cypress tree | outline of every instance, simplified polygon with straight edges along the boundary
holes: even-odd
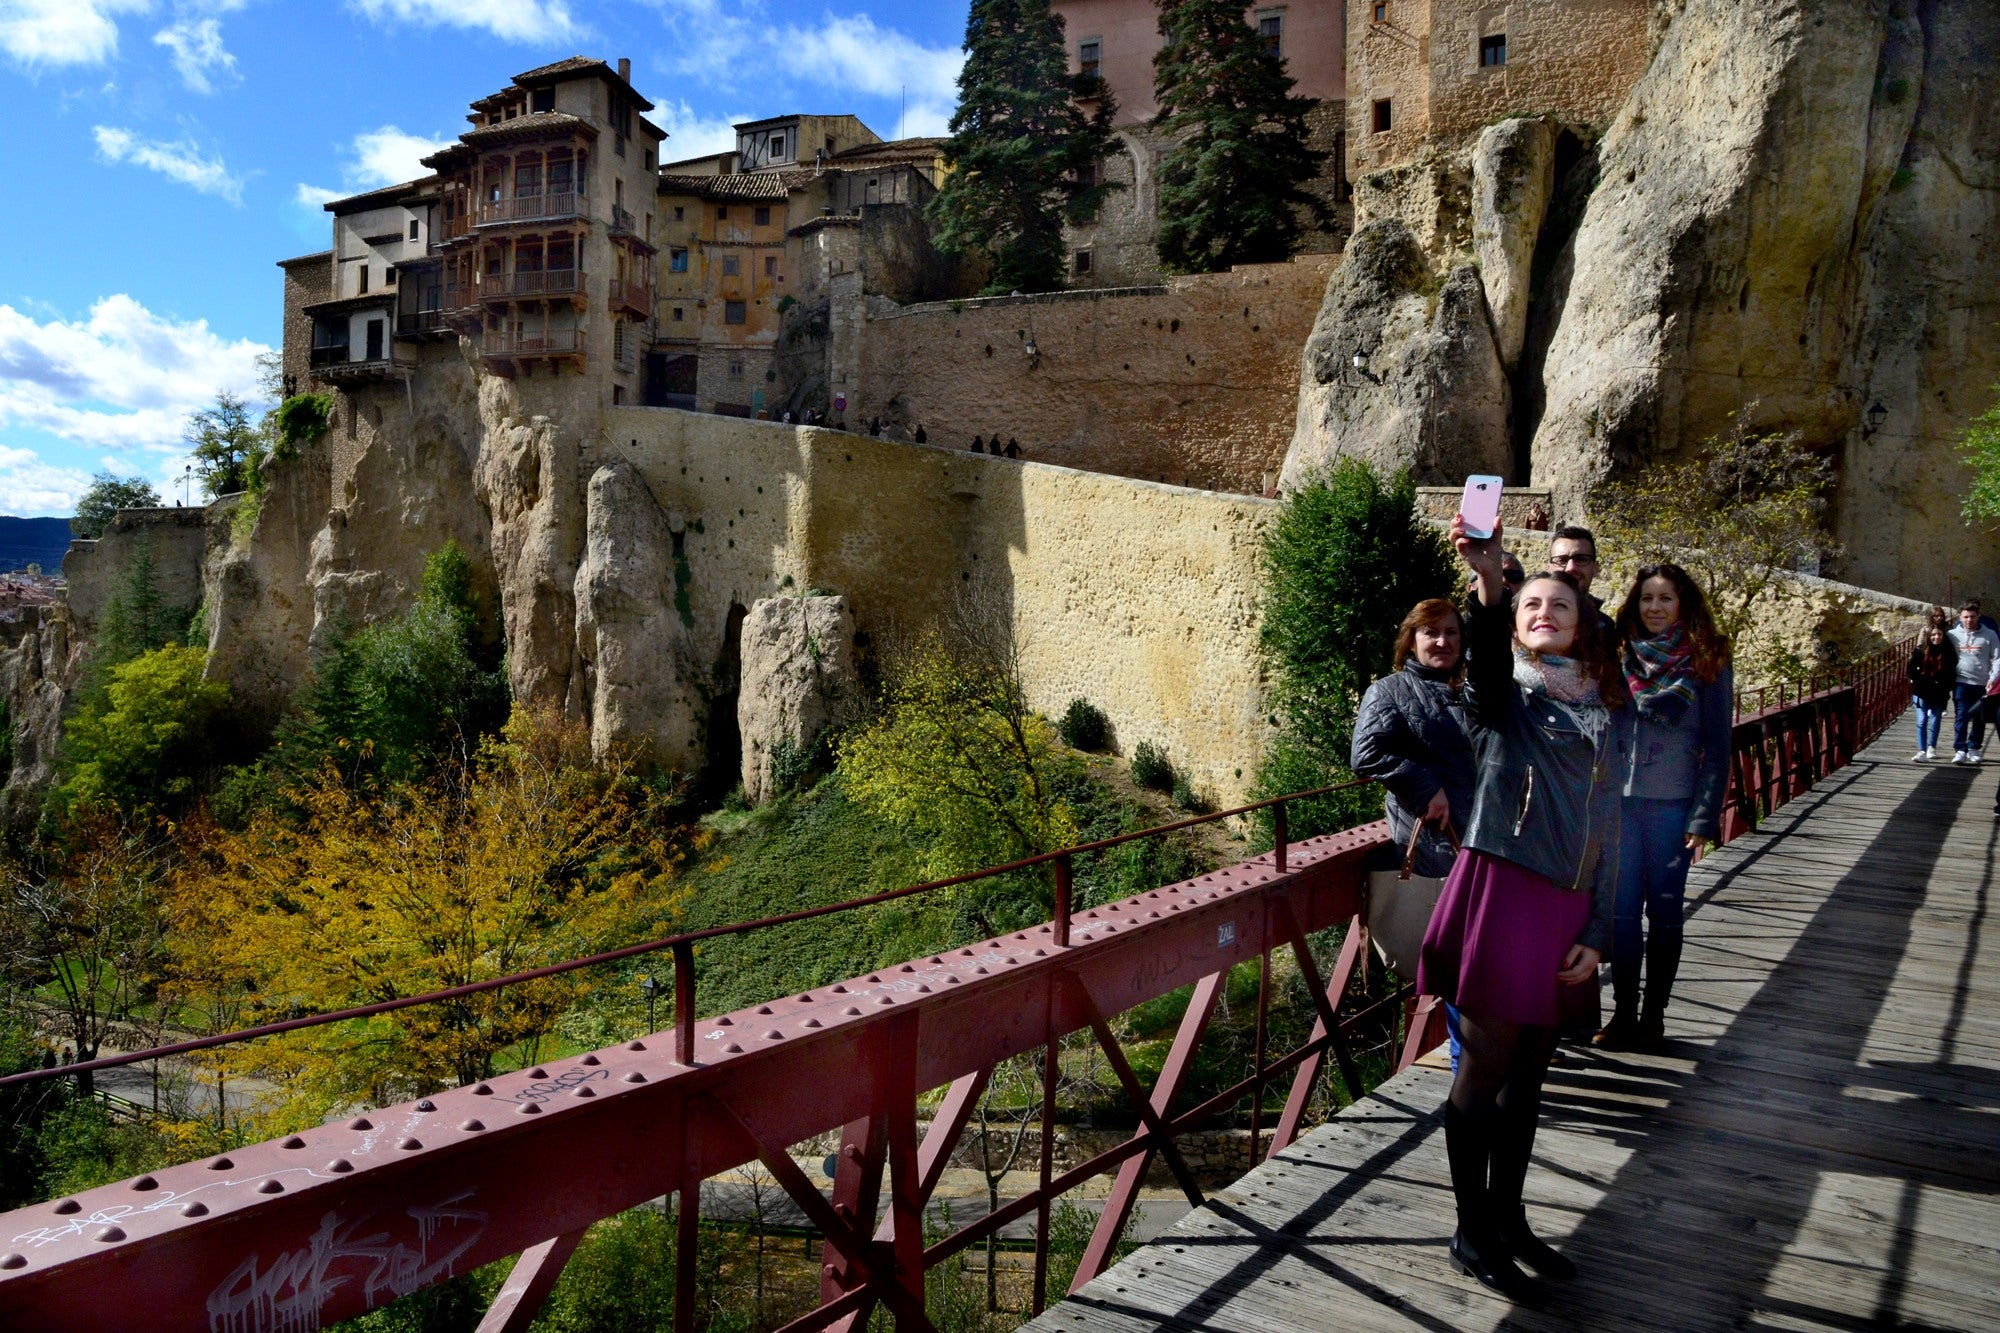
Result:
[[[1317,173],[1320,155],[1307,148],[1305,118],[1314,101],[1292,94],[1294,84],[1281,59],[1269,56],[1237,0],[1160,0],[1162,45],[1155,57],[1157,116],[1153,124],[1171,140],[1160,167],[1158,251],[1163,267],[1175,272],[1214,272],[1239,263],[1274,262],[1290,257],[1303,231],[1299,211],[1323,220],[1325,205],[1300,187]]]
[[[1053,290],[1064,285],[1063,224],[1091,221],[1110,187],[1100,180],[1097,166],[1111,150],[1114,101],[1101,77],[1068,73],[1063,21],[1046,0],[973,0],[965,38],[966,61],[959,78],[960,97],[943,154],[953,169],[929,209],[939,247],[950,253],[990,252],[994,268],[988,292]],[[1078,101],[1095,103],[1087,114]]]

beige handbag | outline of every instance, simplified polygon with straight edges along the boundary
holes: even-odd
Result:
[[[1423,939],[1443,886],[1443,878],[1413,875],[1414,860],[1423,825],[1419,822],[1413,830],[1400,870],[1371,871],[1368,878],[1367,925],[1375,949],[1385,963],[1402,977],[1415,980]],[[1455,834],[1447,825],[1446,830],[1456,850],[1459,844]]]

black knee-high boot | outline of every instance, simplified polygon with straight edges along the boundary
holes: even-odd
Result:
[[[1682,954],[1683,933],[1678,930],[1669,932],[1655,927],[1648,937],[1643,1006],[1639,1024],[1639,1039],[1646,1049],[1656,1049],[1664,1040],[1664,1013],[1670,998]]]
[[[1538,1098],[1532,1106],[1509,1105],[1497,1108],[1491,1153],[1489,1200],[1496,1231],[1511,1257],[1546,1278],[1565,1282],[1577,1276],[1576,1265],[1533,1235],[1524,1212],[1523,1193],[1539,1116]]]
[[[1450,1243],[1450,1254],[1455,1266],[1491,1289],[1518,1301],[1533,1299],[1534,1286],[1509,1257],[1495,1225],[1487,1176],[1492,1156],[1494,1112],[1467,1113],[1447,1099],[1445,1110],[1446,1143],[1459,1226]]]

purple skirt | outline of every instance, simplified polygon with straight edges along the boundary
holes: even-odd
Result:
[[[1462,851],[1444,885],[1424,937],[1418,977],[1419,992],[1438,996],[1471,1015],[1543,1027],[1557,1027],[1562,1020],[1559,973],[1566,955],[1588,925],[1592,907],[1589,893],[1561,888],[1542,875],[1508,861],[1469,848]]]

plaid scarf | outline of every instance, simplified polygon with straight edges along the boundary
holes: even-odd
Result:
[[[1630,692],[1641,713],[1650,717],[1673,717],[1696,702],[1696,686],[1692,665],[1693,649],[1682,623],[1677,621],[1663,632],[1651,638],[1631,639],[1626,646],[1624,667]]]

